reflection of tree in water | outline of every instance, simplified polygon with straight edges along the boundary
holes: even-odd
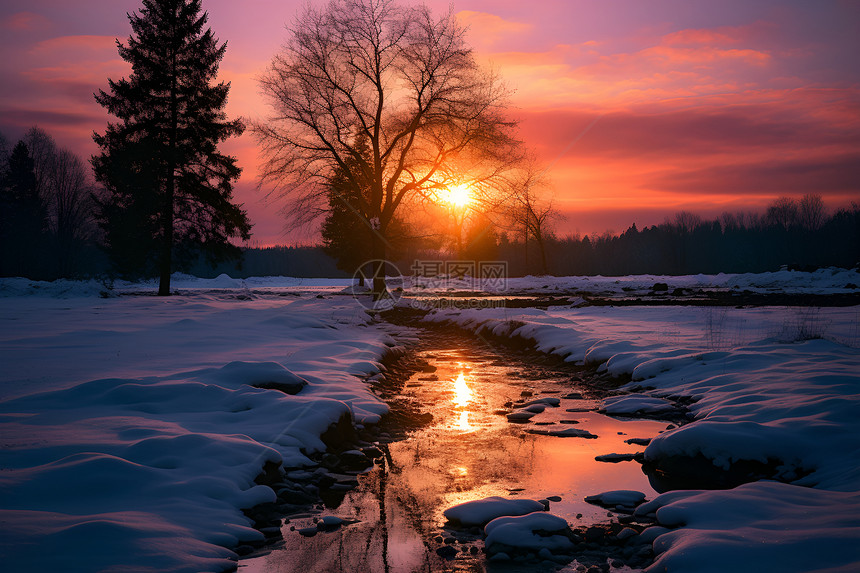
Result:
[[[490,413],[509,398],[512,391],[519,393],[519,387],[504,383],[501,367],[493,363],[499,356],[490,356],[476,349],[459,348],[451,351],[437,350],[434,356],[424,356],[438,367],[439,382],[430,382],[415,390],[414,399],[435,416],[436,424],[385,448],[385,467],[363,476],[361,489],[349,492],[334,512],[339,516],[360,521],[335,532],[321,533],[311,538],[290,537],[282,554],[268,571],[304,573],[330,571],[382,573],[445,570],[484,572],[483,557],[445,562],[436,553],[439,544],[434,540],[444,522],[442,510],[459,502],[492,495],[504,495],[535,472],[539,437],[525,433]],[[474,396],[467,406],[454,406],[450,386],[461,372],[466,372],[466,381]],[[458,417],[461,410],[469,410],[476,430],[463,432],[450,422]]]

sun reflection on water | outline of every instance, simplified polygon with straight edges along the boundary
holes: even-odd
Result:
[[[469,431],[475,429],[469,422],[469,411],[461,411],[457,426],[458,429],[464,431]]]
[[[458,430],[466,432],[472,431],[476,428],[469,423],[469,412],[466,408],[473,397],[473,393],[467,384],[465,378],[465,373],[461,371],[454,382],[454,394],[453,401],[456,407],[459,411],[459,417],[455,425]]]
[[[466,383],[464,373],[460,372],[454,384],[454,390],[455,394],[454,399],[454,403],[459,407],[465,407],[472,397],[472,392]]]

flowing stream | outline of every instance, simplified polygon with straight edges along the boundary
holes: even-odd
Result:
[[[454,535],[446,526],[442,511],[458,503],[490,496],[516,497],[550,501],[550,511],[577,526],[611,521],[606,509],[584,502],[585,496],[619,488],[643,491],[650,500],[655,494],[639,464],[633,461],[610,463],[595,461],[595,456],[611,453],[636,453],[645,447],[626,443],[629,438],[651,438],[666,428],[666,422],[647,420],[619,420],[596,413],[597,402],[581,373],[530,363],[515,352],[437,335],[431,344],[424,344],[418,355],[428,365],[408,378],[398,399],[408,401],[433,416],[433,422],[383,446],[383,461],[358,477],[359,486],[307,514],[285,518],[281,531],[284,540],[239,562],[240,573],[337,572],[360,573],[408,573],[422,571],[517,571],[513,565],[500,569],[482,556],[480,535]],[[539,398],[559,398],[559,407],[548,407],[524,423],[510,423],[502,411]],[[311,536],[300,535],[297,530],[314,525],[317,519],[329,515],[355,522]],[[536,434],[531,432],[557,431],[573,427],[598,436],[593,439]],[[444,559],[437,550],[447,544],[457,548],[457,557]],[[532,565],[521,570],[543,570]]]

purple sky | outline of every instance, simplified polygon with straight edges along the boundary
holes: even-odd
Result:
[[[831,209],[860,199],[860,68],[855,61],[860,48],[860,1],[725,0],[721,2],[610,0],[600,2],[561,0],[531,2],[460,0],[452,5],[459,18],[470,26],[470,38],[479,58],[498,69],[515,93],[511,102],[525,140],[552,166],[555,202],[566,218],[557,224],[559,232],[596,233],[658,223],[677,210],[692,210],[708,216],[735,209],[759,209],[778,196],[820,192]],[[125,39],[131,31],[125,13],[139,9],[139,2],[127,0],[3,0],[0,9],[0,129],[9,140],[17,138],[30,126],[37,124],[83,156],[93,155],[92,130],[103,130],[108,117],[94,101],[91,93],[129,72],[116,53],[113,38]],[[285,26],[304,3],[297,0],[273,1],[203,0],[214,32],[229,45],[220,73],[232,82],[230,116],[263,117],[267,112],[254,80],[286,38]],[[277,202],[266,202],[253,183],[258,160],[253,139],[246,134],[226,148],[238,156],[245,171],[235,193],[255,222],[255,241],[270,244],[305,238],[307,232],[285,236]],[[432,1],[433,8],[447,10],[448,2]],[[597,123],[577,141],[583,130],[599,116]]]

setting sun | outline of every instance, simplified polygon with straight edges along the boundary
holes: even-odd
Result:
[[[458,185],[449,187],[442,197],[444,201],[453,206],[459,208],[463,208],[472,202],[472,197],[470,192],[465,185]]]

